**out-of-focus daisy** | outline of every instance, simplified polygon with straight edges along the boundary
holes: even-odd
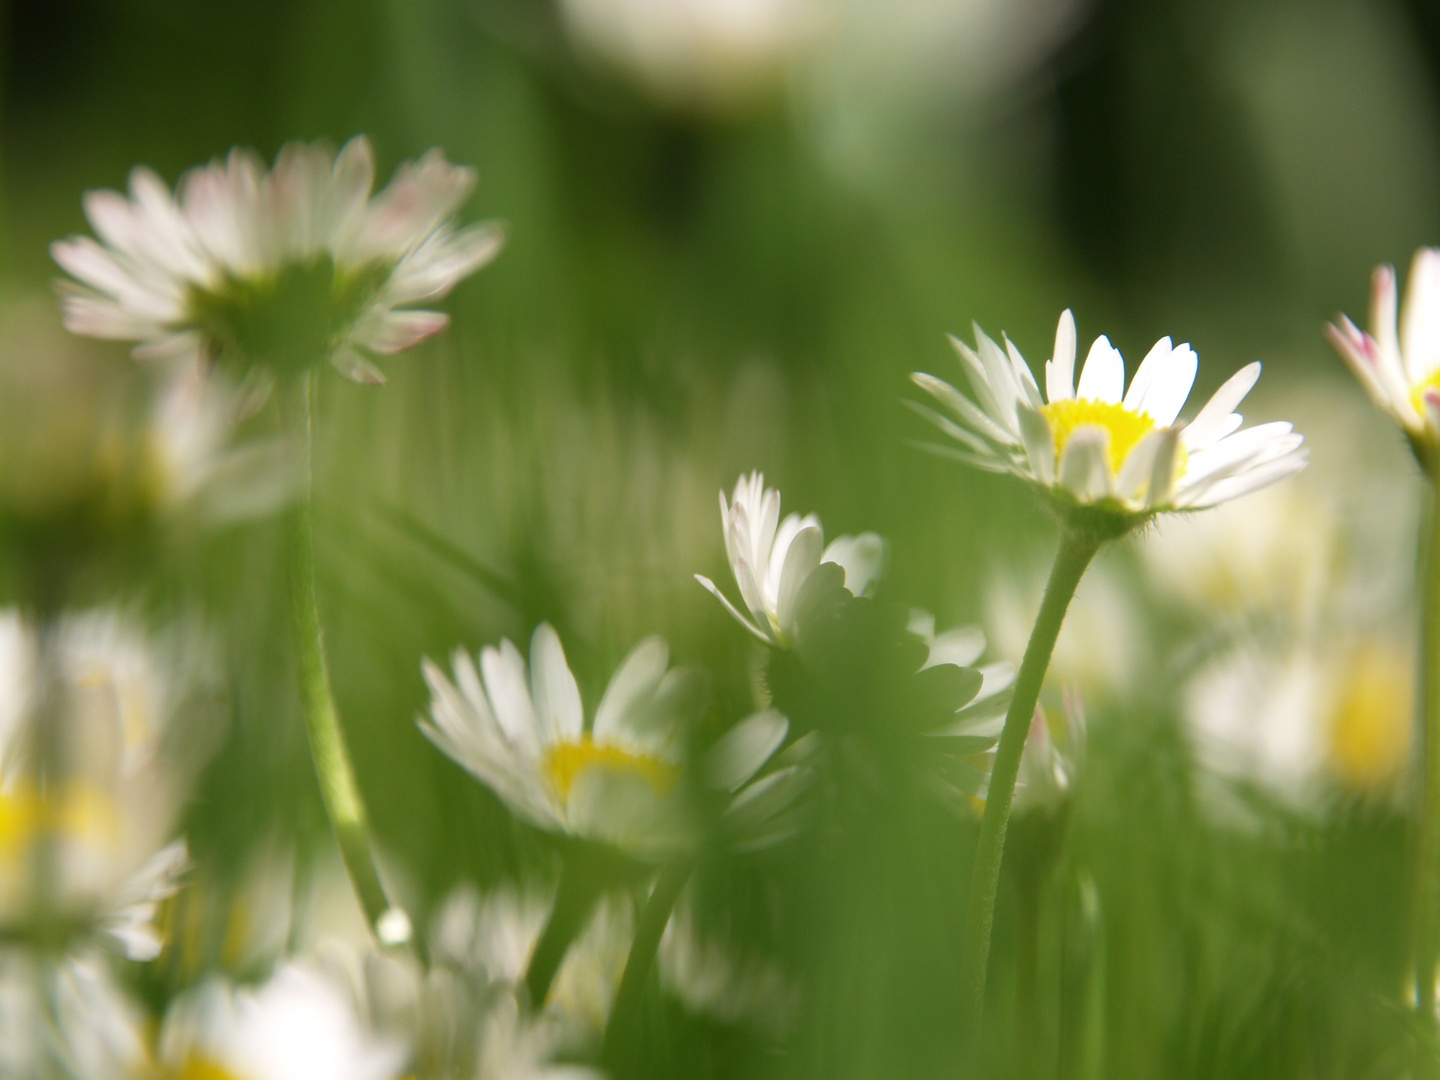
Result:
[[[40,696],[41,655],[32,629],[13,612],[0,620],[0,672],[5,673],[5,694],[0,695],[0,919],[16,927],[38,920],[59,921],[71,934],[93,934],[135,959],[151,959],[162,944],[153,922],[158,903],[173,892],[186,861],[184,844],[173,833],[188,773],[198,762],[182,760],[166,728],[185,691],[184,678],[141,633],[112,611],[63,619],[55,633],[48,697]],[[34,715],[43,702],[46,723],[60,725],[54,776],[44,785],[36,781],[33,753]],[[51,880],[40,882],[34,873],[35,853],[41,843],[53,848]]]
[[[788,62],[819,26],[814,0],[562,0],[561,9],[567,28],[579,46],[632,76],[666,106],[688,111],[727,111],[777,86]]]
[[[1435,467],[1434,454],[1440,442],[1440,249],[1420,248],[1414,256],[1402,311],[1397,302],[1396,270],[1387,264],[1376,269],[1372,278],[1370,332],[1360,331],[1348,317],[1342,316],[1338,324],[1327,325],[1327,335],[1374,402],[1397,421],[1408,436],[1422,462],[1429,468]]]
[[[845,588],[858,597],[869,592],[884,565],[885,543],[874,533],[838,537],[827,548],[817,516],[791,514],[780,520],[780,492],[764,485],[763,475],[757,471],[740,478],[730,501],[720,492],[720,505],[726,553],[749,617],[732,604],[708,577],[695,576],[743,626],[763,642],[779,648],[794,644],[797,606],[805,582],[822,563],[835,563],[843,568]]]
[[[434,959],[476,976],[482,982],[494,982],[517,990],[523,983],[533,955],[553,907],[553,899],[538,889],[500,888],[482,897],[472,886],[461,886],[449,895],[432,922],[431,948]],[[535,1009],[560,1026],[569,1045],[576,1046],[594,1042],[604,1031],[633,938],[634,908],[628,897],[607,893],[569,947],[543,1002],[534,1003]]]
[[[988,647],[985,633],[977,626],[963,625],[937,634],[933,614],[917,609],[911,612],[908,631],[925,642],[928,652],[922,670],[943,665],[975,670],[982,679],[975,694],[961,705],[947,723],[922,735],[921,746],[927,751],[926,764],[942,783],[945,795],[958,794],[968,800],[984,799],[995,749],[1001,731],[1016,671],[1010,662],[998,661],[975,668]]]
[[[88,1080],[131,1080],[155,1075],[141,1009],[124,995],[100,955],[80,955],[42,959],[23,949],[0,949],[0,1076],[14,1079],[54,1076],[84,1077]]]
[[[87,193],[84,210],[100,240],[77,236],[52,245],[53,258],[78,281],[60,286],[66,325],[75,334],[137,342],[137,357],[227,357],[283,375],[298,372],[326,358],[348,377],[365,382],[384,381],[365,353],[391,354],[408,348],[445,327],[446,315],[414,306],[439,299],[498,252],[502,233],[490,224],[457,229],[452,218],[475,184],[474,171],[449,164],[437,150],[401,167],[391,184],[373,199],[374,163],[369,142],[357,136],[336,154],[324,144],[288,144],[268,172],[256,154],[241,149],[186,174],[173,194],[153,171],[139,166],[131,173],[129,197],[110,190]]]
[[[406,1071],[410,1049],[400,1037],[370,1031],[351,988],[339,975],[312,962],[290,961],[280,966],[266,983],[254,989],[235,989],[217,978],[176,1003],[167,1017],[161,1037],[161,1060],[182,1080],[398,1080]]]
[[[681,775],[680,737],[699,700],[696,672],[669,666],[669,649],[661,638],[649,638],[633,648],[611,680],[588,725],[577,686],[556,632],[544,623],[533,634],[528,672],[524,657],[508,639],[480,651],[479,665],[461,650],[453,658],[454,683],[430,660],[424,662],[424,675],[432,695],[429,721],[420,725],[434,743],[494,791],[515,813],[541,829],[605,842],[639,857],[660,857],[684,844],[690,831],[677,784]]]
[[[661,986],[680,1000],[688,1010],[729,1024],[745,1023],[776,1037],[784,1033],[799,1004],[799,989],[777,964],[756,952],[745,950],[721,936],[700,931],[688,889],[668,921],[656,956]]]
[[[914,407],[961,445],[946,452],[983,469],[1013,474],[1053,494],[1064,507],[1113,511],[1121,528],[1161,511],[1209,507],[1267,485],[1304,467],[1303,438],[1282,421],[1239,430],[1243,419],[1233,411],[1258,379],[1260,363],[1251,363],[1229,379],[1189,423],[1176,422],[1195,379],[1198,358],[1187,343],[1175,347],[1169,337],[1162,338],[1145,357],[1126,390],[1123,358],[1104,335],[1092,344],[1077,385],[1075,381],[1076,329],[1069,309],[1059,320],[1052,359],[1046,363],[1044,397],[1020,352],[1006,339],[1004,350],[975,326],[976,348],[952,338],[977,400],[970,400],[949,384],[922,372],[911,377],[951,415],[918,405]]]

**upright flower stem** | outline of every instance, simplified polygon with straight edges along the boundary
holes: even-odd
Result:
[[[1437,962],[1440,958],[1436,916],[1440,916],[1440,465],[1431,468],[1430,508],[1431,521],[1424,547],[1424,588],[1422,678],[1424,718],[1422,737],[1423,759],[1423,807],[1416,850],[1411,914],[1415,969],[1415,1001],[1424,1015],[1434,1015],[1436,1003]]]
[[[603,883],[592,861],[575,850],[563,861],[555,900],[548,919],[530,959],[525,978],[532,1006],[537,1010],[542,1008],[554,979],[571,944],[585,926],[601,895]]]
[[[1067,609],[1083,575],[1100,546],[1103,538],[1068,528],[1063,531],[1041,606],[1021,663],[992,770],[975,857],[963,943],[962,968],[962,992],[969,1004],[972,1023],[982,1013],[994,910],[1006,834],[1021,757],[1044,677]]]
[[[313,444],[315,377],[313,371],[304,377],[298,412],[303,428],[302,451],[303,489],[291,515],[289,543],[293,625],[302,699],[310,749],[327,815],[348,874],[372,930],[386,944],[399,944],[409,939],[409,924],[404,912],[390,904],[375,864],[369,838],[366,810],[357,783],[332,692],[318,607],[313,516]]]
[[[689,861],[681,861],[665,867],[660,873],[639,918],[635,935],[605,1034],[601,1061],[613,1067],[620,1043],[635,1027],[644,998],[644,990],[664,931],[679,895],[690,876],[691,868]]]

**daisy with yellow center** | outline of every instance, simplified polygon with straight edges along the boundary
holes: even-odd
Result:
[[[1052,359],[1046,363],[1044,397],[1024,358],[1007,338],[1003,348],[975,327],[976,347],[952,338],[976,397],[972,401],[946,382],[922,372],[911,377],[944,408],[913,406],[959,444],[942,451],[990,471],[1010,472],[1062,496],[1068,502],[1114,510],[1127,520],[1165,510],[1207,507],[1267,485],[1303,467],[1302,439],[1287,422],[1264,424],[1241,431],[1242,418],[1233,411],[1258,379],[1260,364],[1252,363],[1228,380],[1189,423],[1177,422],[1195,379],[1198,358],[1190,346],[1162,338],[1145,357],[1126,389],[1123,358],[1104,335],[1095,340],[1075,384],[1076,328],[1069,310],[1060,317]]]
[[[1420,248],[1414,256],[1403,308],[1398,303],[1396,272],[1391,265],[1377,267],[1372,277],[1369,333],[1359,330],[1347,316],[1327,327],[1327,336],[1376,404],[1398,422],[1409,437],[1421,461],[1433,469],[1436,463],[1431,459],[1440,440],[1440,248]]]
[[[453,680],[427,659],[423,670],[432,694],[429,721],[420,725],[434,743],[484,783],[519,816],[542,829],[603,841],[642,857],[662,856],[684,841],[675,787],[680,775],[679,736],[697,697],[694,672],[668,667],[668,647],[659,637],[644,640],[631,651],[610,682],[588,726],[578,689],[556,632],[544,623],[533,634],[529,665],[509,639],[481,651],[478,665],[462,650],[453,656]]]

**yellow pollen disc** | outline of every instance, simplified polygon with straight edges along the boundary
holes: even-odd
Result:
[[[113,806],[106,796],[92,785],[81,782],[71,782],[56,799],[50,799],[37,792],[33,785],[21,784],[0,795],[0,860],[12,860],[23,855],[43,830],[61,839],[83,843],[108,845],[116,840],[117,830]]]
[[[546,753],[542,767],[547,778],[562,799],[568,799],[572,786],[580,774],[591,769],[605,769],[613,772],[637,775],[647,782],[656,795],[664,795],[672,788],[678,777],[678,770],[674,765],[653,756],[637,753],[609,743],[597,743],[587,734],[577,741],[556,743]]]
[[[1358,650],[1346,667],[1329,721],[1329,763],[1340,781],[1361,792],[1382,789],[1400,777],[1411,750],[1412,734],[1413,682],[1409,668],[1398,651],[1371,644]]]
[[[1440,367],[1412,389],[1410,397],[1412,405],[1423,420],[1428,414],[1425,399],[1426,392],[1432,389],[1440,389]]]
[[[1109,449],[1111,470],[1117,475],[1129,454],[1144,436],[1155,428],[1154,420],[1147,415],[1128,410],[1122,405],[1108,403],[1092,399],[1059,400],[1043,406],[1040,411],[1049,424],[1055,446],[1057,467],[1069,438],[1078,426],[1093,425],[1106,429],[1110,434]]]
[[[176,1080],[240,1080],[235,1075],[209,1058],[191,1055],[187,1058],[177,1075]]]

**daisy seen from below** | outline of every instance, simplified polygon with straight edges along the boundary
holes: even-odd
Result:
[[[186,173],[173,193],[149,168],[137,167],[131,174],[129,196],[110,190],[87,193],[84,210],[99,239],[77,236],[52,244],[53,258],[76,280],[59,285],[66,328],[79,335],[136,342],[136,357],[226,357],[280,375],[300,373],[324,358],[357,382],[380,382],[384,378],[366,355],[398,353],[445,328],[447,316],[418,306],[438,300],[498,253],[503,233],[491,223],[457,228],[452,218],[475,185],[473,170],[450,164],[437,149],[400,168],[389,186],[372,198],[375,167],[370,143],[361,135],[335,153],[325,143],[286,145],[269,171],[255,153],[243,149]]]
[[[735,606],[708,577],[696,574],[697,581],[721,601],[729,613],[762,642],[781,649],[794,644],[799,597],[806,580],[823,563],[836,563],[845,571],[845,587],[856,596],[867,594],[884,566],[885,548],[883,540],[873,533],[839,537],[826,547],[819,519],[814,515],[791,514],[780,520],[780,492],[765,486],[763,474],[755,471],[739,479],[729,502],[722,490],[719,497],[726,554],[748,615]]]
[[[946,452],[986,470],[1011,473],[1053,494],[1064,506],[1110,510],[1122,529],[1161,511],[1195,509],[1215,505],[1272,483],[1304,467],[1303,438],[1286,422],[1272,422],[1241,430],[1242,417],[1233,411],[1257,381],[1261,364],[1252,362],[1226,381],[1189,423],[1176,423],[1195,379],[1198,361],[1192,347],[1161,338],[1141,363],[1126,390],[1123,358],[1103,334],[1092,343],[1077,384],[1075,380],[1076,328],[1068,308],[1058,320],[1053,358],[1046,363],[1044,396],[1021,353],[1006,338],[1004,350],[976,326],[976,348],[951,338],[976,398],[973,402],[948,383],[920,371],[911,378],[943,407],[945,414],[922,405],[913,406],[961,446]]]
[[[458,649],[452,661],[454,681],[429,659],[422,668],[432,695],[429,721],[420,722],[425,734],[440,748],[485,784],[520,817],[543,830],[603,842],[642,859],[656,859],[685,846],[689,835],[676,787],[681,775],[680,737],[698,699],[697,674],[684,668],[669,668],[669,649],[661,638],[649,638],[632,649],[612,678],[589,723],[557,633],[542,623],[532,637],[529,664],[509,639],[481,651],[478,663]]]
[[[1372,275],[1369,333],[1359,330],[1347,316],[1326,327],[1327,336],[1378,407],[1399,423],[1426,469],[1440,467],[1434,456],[1440,443],[1440,248],[1420,248],[1413,259],[1403,307],[1399,306],[1395,267],[1383,264]]]

